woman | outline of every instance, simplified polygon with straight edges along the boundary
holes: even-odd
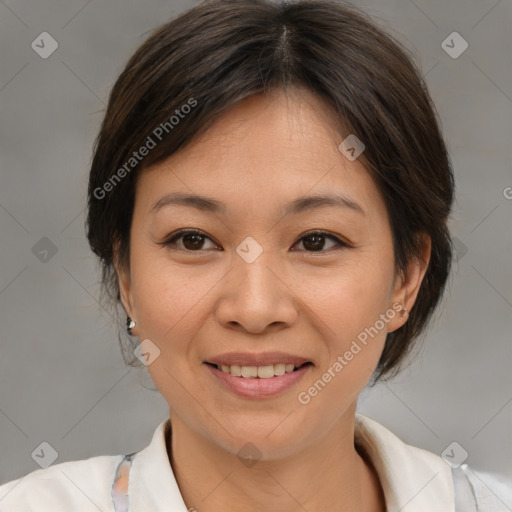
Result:
[[[359,12],[325,0],[279,3],[256,0],[214,0],[195,7],[158,29],[134,54],[114,86],[95,147],[89,182],[87,236],[102,265],[104,291],[126,311],[127,330],[135,343],[123,353],[131,365],[141,360],[169,405],[170,417],[157,427],[150,445],[137,453],[64,462],[0,486],[0,511],[87,510],[149,512],[169,510],[359,511],[363,512],[500,510],[502,504],[467,466],[450,467],[440,456],[406,444],[377,422],[356,413],[357,398],[366,385],[396,374],[440,301],[450,270],[451,243],[447,225],[454,193],[451,165],[428,91],[406,51]]]

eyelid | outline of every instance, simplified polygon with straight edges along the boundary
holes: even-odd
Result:
[[[316,229],[314,229],[301,234],[300,236],[295,242],[292,247],[296,245],[306,238],[315,235],[323,236],[326,239],[332,240],[335,244],[335,246],[327,249],[328,250],[314,251],[309,251],[305,250],[293,251],[294,252],[301,252],[310,257],[320,256],[333,253],[331,252],[346,249],[354,247],[338,235],[336,235],[328,231]]]
[[[186,234],[195,234],[203,236],[208,239],[212,240],[212,242],[216,243],[211,237],[202,231],[195,228],[182,228],[172,233],[166,237],[164,241],[157,243],[160,245],[165,247],[170,245],[177,239]],[[185,251],[188,252],[201,252],[201,250],[196,251]]]
[[[349,248],[353,246],[337,235],[336,235],[328,231],[317,229],[313,229],[301,234],[293,244],[292,247],[304,239],[310,236],[317,235],[322,236],[335,242],[338,248]],[[197,234],[209,239],[213,242],[216,243],[211,237],[202,231],[195,228],[183,228],[174,232],[163,241],[157,244],[166,247],[172,244],[177,239],[186,234]],[[331,248],[326,251],[301,251],[312,254],[320,254],[325,253],[334,248]],[[205,250],[189,251],[185,250],[185,252],[193,253],[195,252],[199,253]]]
[[[328,231],[318,229],[314,229],[304,233],[299,237],[295,243],[299,242],[303,238],[310,236],[315,235],[325,236],[325,238],[329,238],[335,241],[341,245],[348,247],[350,247],[349,243],[339,235],[337,235]]]

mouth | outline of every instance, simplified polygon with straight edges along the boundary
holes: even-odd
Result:
[[[278,396],[297,385],[302,378],[312,370],[313,363],[297,361],[296,363],[283,363],[267,364],[263,366],[227,365],[217,364],[210,362],[203,362],[204,366],[213,378],[214,386],[220,385],[220,389],[230,392],[245,399],[269,399]]]
[[[267,379],[282,376],[286,374],[292,373],[313,365],[309,360],[301,364],[285,363],[276,363],[259,366],[247,365],[234,365],[217,364],[209,362],[205,362],[205,364],[230,376],[247,379]]]

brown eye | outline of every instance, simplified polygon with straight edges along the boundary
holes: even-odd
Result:
[[[201,235],[193,233],[194,234],[187,234],[180,237],[183,241],[183,246],[188,250],[194,250],[199,249],[200,251],[203,247],[205,236]]]
[[[326,238],[334,242],[333,246],[326,248],[329,249],[336,247],[348,247],[348,245],[340,240],[336,237],[325,232],[317,231],[308,234],[304,236],[299,240],[307,252],[325,252]]]
[[[204,243],[205,245],[205,240],[212,240],[199,230],[184,230],[173,235],[160,244],[166,247],[178,246],[178,249],[180,249],[191,252],[205,250]],[[178,242],[181,240],[181,247]]]
[[[201,231],[189,229],[179,231],[171,235],[163,242],[160,245],[174,249],[190,252],[196,252],[209,249],[205,246],[205,241],[212,240]],[[300,238],[296,245],[302,242],[304,251],[309,252],[327,252],[327,250],[337,247],[341,248],[350,246],[335,236],[326,232],[316,231],[307,234]],[[329,240],[334,244],[326,248],[326,240]],[[213,243],[213,248],[218,247]]]

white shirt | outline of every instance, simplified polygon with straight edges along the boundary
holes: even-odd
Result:
[[[120,464],[124,460],[123,455],[109,456],[97,456],[86,459],[59,463],[44,469],[40,469],[0,486],[0,512],[188,512],[169,461],[166,445],[166,432],[170,425],[170,420],[164,420],[158,425],[148,446],[136,453],[130,461]],[[376,470],[385,495],[387,512],[456,512],[454,487],[451,466],[438,455],[405,443],[382,425],[360,414],[355,415],[355,441],[368,455]],[[482,512],[512,512],[512,485],[495,475],[474,472],[465,465],[456,471],[465,473],[472,484],[467,489],[469,501],[478,503],[478,510]],[[115,485],[124,494],[126,484],[128,489],[127,501],[129,505],[126,511],[121,503],[114,507],[112,493],[114,481],[118,470],[125,475]],[[470,504],[461,506],[464,512],[475,510]],[[457,499],[461,500],[464,489],[457,488]],[[200,504],[189,504],[190,511],[194,505],[201,512]]]

